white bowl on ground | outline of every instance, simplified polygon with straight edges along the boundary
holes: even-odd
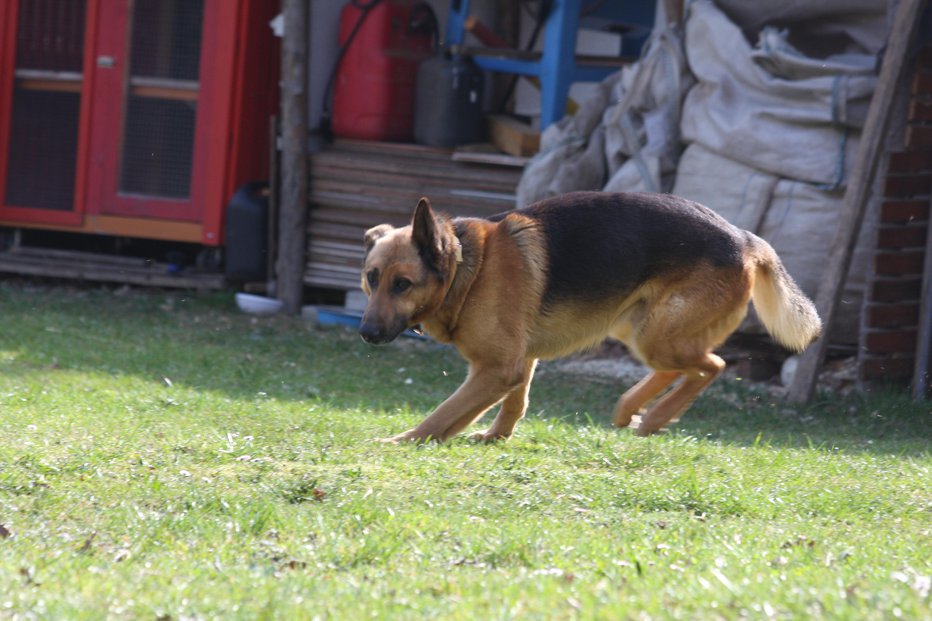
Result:
[[[235,294],[236,304],[241,311],[251,314],[258,315],[265,315],[274,314],[280,311],[284,305],[281,300],[245,293],[239,292]]]

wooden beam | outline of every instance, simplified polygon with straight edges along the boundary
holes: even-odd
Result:
[[[199,97],[199,81],[139,77],[130,77],[130,93],[136,97],[164,99],[193,102],[197,101]]]
[[[0,253],[0,273],[11,273],[23,275],[62,278],[69,280],[122,283],[149,286],[206,290],[222,289],[225,285],[223,275],[216,273],[200,273],[195,270],[186,270],[179,273],[172,272],[167,264],[146,261],[145,259],[65,250],[19,246],[9,251]]]
[[[836,308],[840,300],[855,244],[858,237],[879,160],[884,148],[884,139],[896,90],[906,64],[908,50],[917,30],[921,10],[926,0],[899,0],[894,17],[875,91],[872,97],[856,157],[848,181],[838,222],[838,227],[815,302],[823,324],[823,335],[801,355],[788,395],[790,401],[805,402],[811,399],[827,347]]]
[[[932,211],[930,211],[930,218],[927,225],[927,237],[925,251],[924,267],[920,303],[919,325],[912,391],[913,398],[917,400],[929,399],[932,386]],[[930,210],[932,210],[932,199],[930,199]]]
[[[667,24],[681,24],[683,20],[684,6],[684,0],[662,0],[662,5],[664,9]]]
[[[308,0],[283,0],[284,33],[282,45],[281,127],[282,136],[281,185],[279,209],[278,248],[276,264],[277,296],[284,304],[284,312],[297,315],[302,305],[306,242],[305,238],[308,206],[307,58],[308,42]]]

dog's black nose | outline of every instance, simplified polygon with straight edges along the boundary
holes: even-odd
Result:
[[[384,334],[380,327],[373,323],[363,322],[359,328],[359,333],[362,339],[368,343],[377,344],[384,341]]]

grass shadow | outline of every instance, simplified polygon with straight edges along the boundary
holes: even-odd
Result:
[[[0,371],[6,378],[28,378],[38,369],[45,373],[79,371],[131,377],[197,391],[214,391],[239,399],[261,395],[283,401],[318,401],[335,408],[358,408],[370,411],[429,411],[455,390],[465,376],[466,365],[452,348],[406,338],[384,347],[369,346],[344,327],[320,329],[301,319],[278,317],[252,317],[236,312],[232,294],[193,295],[175,292],[133,292],[122,295],[99,289],[27,288],[5,285],[0,286],[0,304],[7,319],[0,327]],[[843,398],[826,394],[806,407],[790,406],[762,390],[750,389],[732,380],[721,379],[692,406],[671,432],[748,446],[763,442],[782,446],[905,454],[927,454],[932,440],[929,403],[914,403],[902,392],[887,391]],[[539,374],[532,388],[529,418],[561,421],[571,425],[609,425],[613,403],[630,382],[599,380],[547,370]]]
[[[757,446],[765,444],[790,448],[836,450],[911,455],[927,455],[932,445],[932,403],[912,401],[906,391],[889,388],[844,396],[823,392],[807,405],[790,404],[761,384],[750,384],[723,377],[709,388],[666,433],[682,435],[743,446]],[[531,417],[560,420],[573,424],[595,424],[611,427],[611,411],[616,399],[632,382],[554,373],[548,374],[531,389]]]
[[[375,409],[427,408],[454,389],[465,372],[465,366],[449,349],[404,338],[385,348],[366,345],[356,335],[340,327],[321,329],[302,319],[278,316],[254,317],[236,311],[232,293],[197,295],[174,292],[134,291],[124,294],[98,289],[27,288],[4,285],[0,287],[0,305],[7,319],[0,327],[0,368],[6,377],[28,377],[38,369],[52,374],[73,371],[134,377],[159,384],[168,381],[177,388],[220,392],[234,398],[247,398],[257,394],[284,401],[321,400],[339,407],[356,407],[363,404]]]

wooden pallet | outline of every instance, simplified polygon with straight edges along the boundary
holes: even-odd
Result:
[[[363,236],[366,229],[384,222],[399,226],[407,223],[419,198],[427,195],[435,209],[453,216],[484,217],[514,208],[514,194],[522,169],[511,166],[472,163],[455,160],[451,150],[408,144],[340,140],[311,155],[307,262],[304,279],[307,285],[344,290],[359,289],[359,272],[363,257]]]
[[[10,250],[0,253],[0,273],[94,282],[118,283],[142,286],[205,290],[223,289],[227,285],[222,274],[210,272],[185,271],[178,273],[171,273],[169,265],[138,258],[65,250],[24,246],[14,246]]]

